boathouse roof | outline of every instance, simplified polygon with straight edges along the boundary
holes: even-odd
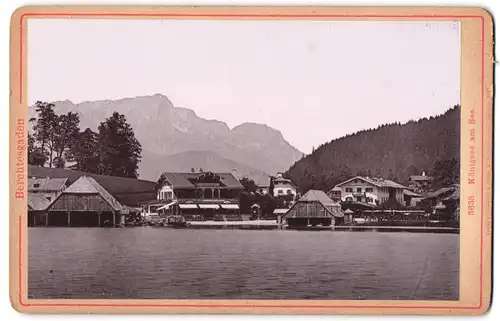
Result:
[[[95,194],[100,195],[114,210],[118,211],[123,209],[122,205],[103,187],[93,178],[88,176],[82,176],[75,182],[66,189],[61,195],[66,195],[70,194],[74,195],[83,194],[81,195]]]
[[[324,192],[320,190],[310,190],[307,192],[301,197],[300,197],[299,201],[319,201],[324,204],[335,204],[335,202]]]
[[[47,209],[51,203],[51,201],[45,197],[41,195],[30,193],[28,193],[28,210],[37,211],[43,211]]]
[[[343,217],[344,214],[342,213],[340,204],[336,203],[324,192],[320,190],[310,190],[305,194],[296,202],[292,206],[285,215],[285,217],[324,217],[326,216]],[[312,204],[312,207],[308,206]]]

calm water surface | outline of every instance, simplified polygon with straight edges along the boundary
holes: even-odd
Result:
[[[429,299],[458,300],[459,284],[459,234],[352,232],[209,230],[182,230],[143,227],[118,229],[108,228],[29,228],[29,298],[67,298],[80,299],[101,298],[238,299]]]

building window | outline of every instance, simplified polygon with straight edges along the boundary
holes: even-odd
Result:
[[[373,188],[366,188],[366,192],[373,192]]]
[[[281,194],[279,195],[283,194],[283,190],[279,189],[281,190],[278,190],[278,194]]]
[[[362,188],[357,188],[357,192],[362,192]]]
[[[353,200],[353,198],[351,197],[347,197],[346,200],[348,202],[352,202]]]
[[[360,197],[356,197],[356,200],[359,202],[363,201],[362,200],[362,198]]]
[[[352,188],[346,188],[346,192],[352,192],[353,191]]]
[[[366,198],[366,202],[371,203],[373,202],[373,199],[371,198]]]

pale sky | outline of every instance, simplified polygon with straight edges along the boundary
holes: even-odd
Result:
[[[28,97],[30,105],[36,101],[70,100],[74,103],[158,94],[167,95],[175,106],[193,109],[200,117],[225,121],[231,128],[244,122],[264,123],[281,131],[286,140],[303,152],[310,153],[313,147],[358,130],[376,127],[381,124],[398,121],[404,122],[441,113],[460,102],[460,22],[251,21],[42,19],[29,18],[28,23]]]

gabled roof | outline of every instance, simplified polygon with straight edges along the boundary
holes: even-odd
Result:
[[[189,180],[196,179],[201,175],[205,173],[181,173],[165,172],[163,174],[172,185],[175,188],[195,188],[197,187]],[[229,188],[238,189],[243,189],[243,187],[237,179],[230,173],[213,173],[220,177],[220,182],[224,186]]]
[[[387,179],[379,178],[373,178],[367,177],[357,176],[338,184],[333,188],[340,186],[341,186],[356,179],[360,179],[368,183],[378,187],[399,188],[403,189],[406,188],[406,187],[393,181]]]
[[[67,178],[28,178],[28,192],[57,192],[63,190],[67,184],[68,180]]]
[[[41,195],[30,193],[28,193],[28,208],[29,210],[38,211],[43,211],[47,209],[51,203],[47,198]]]
[[[83,176],[88,176],[93,178],[122,204],[133,206],[147,200],[156,199],[156,195],[155,188],[156,182],[153,182],[139,179],[100,175],[84,172],[60,168],[38,167],[40,166],[28,165],[28,173],[29,177],[36,177],[44,179],[44,178],[49,177],[52,179],[59,178],[67,179],[67,185],[70,185]]]
[[[82,176],[65,190],[61,195],[73,194],[97,194],[101,196],[114,210],[118,211],[123,209],[122,205],[105,189],[93,178],[88,176]]]
[[[320,190],[309,190],[309,191],[305,193],[302,197],[300,197],[299,201],[305,202],[318,201],[325,205],[336,204],[327,194]]]

